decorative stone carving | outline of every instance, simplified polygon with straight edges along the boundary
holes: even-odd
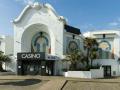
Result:
[[[35,3],[34,3],[32,7],[36,9],[36,10],[40,10],[42,7],[42,5],[37,2]]]

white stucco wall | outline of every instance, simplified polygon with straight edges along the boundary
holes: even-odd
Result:
[[[83,34],[85,37],[90,37],[98,39],[97,38],[100,40],[101,39],[102,41],[103,37],[102,35],[105,34],[106,36],[106,40],[107,38],[110,39],[112,38],[113,40],[113,45],[115,58],[117,61],[120,56],[120,31],[118,30],[101,30],[99,31],[98,29],[97,31],[87,32]]]
[[[0,37],[0,43],[1,41],[0,47],[0,51],[4,52],[5,54],[5,37],[6,36],[2,35]]]
[[[5,39],[5,54],[8,55],[13,55],[13,54],[14,43],[13,36],[6,36]]]
[[[69,72],[65,72],[65,77],[80,78],[91,78],[91,72],[89,71],[67,71]]]
[[[62,72],[62,64],[61,60],[63,57],[63,51],[66,46],[66,35],[71,36],[71,34],[65,33],[64,26],[66,24],[66,20],[61,16],[59,16],[53,8],[53,7],[48,4],[40,4],[36,3],[32,5],[27,5],[20,15],[19,14],[18,18],[13,21],[14,31],[14,60],[12,61],[16,62],[17,58],[17,53],[22,52],[31,52],[31,41],[33,37],[36,33],[41,32],[41,31],[47,33],[49,35],[50,39],[49,38],[51,45],[51,55],[56,55],[61,59],[57,61],[55,61],[55,75],[61,74]],[[79,39],[81,42],[81,37],[78,35],[77,34],[75,38]],[[16,68],[16,64],[13,64],[14,68]],[[83,47],[81,46],[80,46],[81,48]]]
[[[66,50],[68,47],[68,45],[69,41],[76,41],[77,45],[78,43],[78,47],[82,52],[84,48],[83,47],[83,39],[82,35],[79,35],[67,32],[64,30],[63,36],[64,40],[63,42],[65,42],[63,44],[64,54],[66,54]],[[68,41],[67,39],[69,38],[71,40]],[[73,34],[75,36],[73,40]],[[78,42],[77,43],[77,41],[78,41]]]
[[[13,49],[14,45],[13,40],[13,36],[9,36],[1,35],[0,38],[1,45],[0,46],[0,51],[4,52],[4,54],[9,56],[11,59],[11,62],[7,62],[3,63],[3,69],[11,71],[15,71],[17,69],[15,68],[14,67],[15,63],[14,62],[14,58],[12,58],[10,57],[13,57]],[[13,63],[14,63],[14,64],[13,65]]]
[[[101,35],[106,34],[106,38],[109,39],[113,39],[113,43],[114,53],[114,58],[116,59],[100,59],[94,60],[94,64],[98,64],[102,66],[105,65],[110,65],[111,67],[111,72],[112,76],[118,76],[120,75],[120,65],[118,61],[118,58],[120,58],[120,31],[118,30],[99,30],[101,31],[97,30],[99,31],[88,32],[83,34],[86,38],[87,37],[99,38],[99,40],[104,38],[103,37],[103,36]],[[114,71],[116,74],[114,75]]]
[[[99,68],[101,69],[92,69],[90,70],[91,74],[91,78],[103,78],[104,76],[103,68]]]
[[[0,43],[1,41],[0,47],[0,51],[3,51],[5,55],[10,55],[11,54],[12,56],[13,52],[13,46],[14,48],[13,40],[13,36],[9,36],[1,35],[0,38]]]
[[[103,69],[102,68],[100,69],[92,69],[89,71],[70,71],[64,72],[64,76],[66,77],[79,78],[103,78],[104,77],[103,73]]]
[[[63,18],[62,18],[58,15],[56,13],[50,5],[46,4],[35,4],[33,5],[29,5],[25,7],[25,8],[19,17],[13,21],[14,31],[14,58],[15,56],[14,62],[16,62],[17,53],[20,52],[31,52],[31,41],[34,35],[39,32],[44,32],[48,34],[50,38],[51,48],[51,55],[56,55],[60,57],[62,57],[63,53],[63,36],[64,26],[64,22]],[[56,65],[59,63],[57,62],[54,64]],[[16,68],[16,65],[14,65],[15,67],[13,68]]]
[[[120,67],[119,62],[114,59],[96,59],[98,60],[94,60],[94,64],[98,64],[102,66],[106,65],[110,65],[111,67],[111,75],[114,76],[119,76],[120,74]],[[116,73],[116,75],[113,74],[114,70]]]
[[[44,7],[41,8],[43,9],[37,10],[33,8],[32,8],[26,12],[26,13],[23,17],[23,18],[20,22],[16,23],[14,23],[14,39],[15,37],[14,43],[15,47],[14,48],[14,54],[16,57],[17,52],[27,51],[29,50],[24,49],[22,51],[22,45],[23,47],[22,43],[23,45],[21,38],[22,38],[25,31],[27,30],[27,32],[25,36],[27,37],[23,39],[25,40],[23,41],[28,41],[25,43],[24,43],[28,49],[30,49],[30,41],[33,35],[40,31],[42,31],[46,32],[50,35],[51,41],[51,51],[53,55],[62,55],[63,53],[63,45],[62,47],[63,41],[63,32],[64,24],[61,20],[60,22],[57,17],[48,9]],[[32,26],[34,25],[38,25],[37,28],[35,28],[36,26]],[[45,27],[41,26],[43,25],[47,27]],[[43,29],[46,28],[48,29]],[[35,27],[33,28],[31,27]],[[28,46],[27,44],[28,43]]]

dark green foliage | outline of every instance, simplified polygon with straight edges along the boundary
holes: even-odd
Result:
[[[65,61],[69,61],[71,64],[69,70],[74,71],[72,70],[77,70],[77,63],[80,62],[81,58],[81,51],[79,50],[75,50],[77,49],[74,50],[67,55],[66,54],[66,58]]]
[[[3,55],[5,54],[1,51],[0,52],[0,71],[4,71],[2,67],[2,62],[9,62],[10,60],[10,59],[7,55]]]
[[[93,59],[94,61],[97,57],[98,52],[97,54],[98,48],[98,41],[97,43],[96,39],[92,38],[85,38],[84,42],[84,46],[87,51],[86,59],[85,59],[87,64],[86,68],[90,67],[89,66],[89,61],[91,61],[91,65],[90,65],[92,69],[93,64],[92,66],[93,62]]]
[[[87,71],[91,69],[96,69],[94,68],[98,69],[99,67],[100,66],[95,66],[91,65],[93,64],[93,59],[94,61],[97,57],[98,53],[97,54],[98,50],[98,41],[97,43],[96,39],[90,38],[85,38],[84,41],[84,47],[86,51],[86,56],[85,53],[80,51],[81,50],[74,50],[67,55],[66,56],[65,60],[62,61],[67,61],[71,63],[70,68],[69,66],[69,70],[74,71],[78,71],[82,70],[83,71]],[[78,63],[82,63],[85,67],[81,68],[83,67],[80,68],[77,68],[77,65]],[[65,68],[63,71],[67,71]]]

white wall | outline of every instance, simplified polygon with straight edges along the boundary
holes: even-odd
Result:
[[[78,78],[91,78],[91,72],[89,71],[67,71],[69,72],[65,72],[65,77],[69,77]]]
[[[5,55],[13,54],[13,46],[14,48],[13,40],[13,36],[8,36],[2,35],[1,37],[0,35],[0,40],[1,44],[0,47],[0,51],[3,51]]]
[[[14,58],[12,58],[10,57],[14,57],[12,56],[13,54],[13,46],[14,48],[13,37],[12,36],[8,36],[2,35],[1,37],[0,35],[0,40],[1,44],[0,47],[0,51],[3,51],[5,55],[11,56],[9,57],[11,58],[11,62],[7,62],[3,63],[3,69],[13,71],[15,71],[16,68],[14,68],[15,62],[14,63]]]
[[[31,33],[29,34],[25,34],[28,35],[25,37],[29,37],[28,36],[29,35],[30,38],[26,38],[26,42],[27,40],[28,43],[29,44],[30,40],[28,40],[27,39],[31,39],[32,36],[39,31],[42,31],[38,28],[40,28],[43,26],[39,27],[34,26],[33,32],[30,28],[33,28],[30,26],[35,25],[44,25],[48,28],[46,29],[44,29],[42,30],[46,32],[47,29],[47,33],[50,35],[51,41],[51,51],[53,55],[62,55],[63,53],[63,32],[64,24],[61,20],[60,22],[57,17],[52,13],[51,13],[50,9],[46,9],[45,7],[41,8],[43,9],[37,10],[34,8],[32,8],[26,12],[21,21],[22,22],[14,23],[13,22],[14,26],[14,39],[15,37],[14,46],[15,46],[14,49],[14,55],[16,56],[18,52],[22,52],[22,46],[24,46],[20,44],[22,44],[22,40],[20,39],[24,36],[22,36],[27,29],[28,31],[28,33]],[[30,48],[30,46],[28,45],[26,45],[26,47]],[[20,43],[16,43],[16,41],[18,42]],[[26,51],[28,51],[27,49]],[[29,31],[30,30],[30,32]]]
[[[83,51],[83,40],[81,35],[79,35],[67,32],[64,30],[63,38],[64,38],[63,48],[64,50],[64,56],[66,54],[68,46],[69,41],[74,41],[78,44],[78,48],[82,51]],[[75,35],[75,38],[73,40],[73,35]],[[71,40],[66,40],[69,38]],[[78,41],[80,42],[77,42]]]
[[[51,48],[51,53],[52,55],[56,55],[61,58],[63,57],[63,50],[65,42],[64,33],[64,29],[65,19],[57,14],[51,7],[47,7],[45,3],[44,5],[38,4],[40,5],[29,5],[26,7],[25,8],[22,13],[18,18],[13,21],[14,31],[14,57],[17,57],[17,53],[20,52],[30,52],[31,50],[31,41],[33,36],[37,33],[41,31],[45,32],[50,36]],[[56,67],[58,71],[55,70],[55,74],[61,74],[62,65],[61,61],[56,61],[55,64],[55,69]],[[80,36],[75,37],[79,39],[80,39]],[[16,60],[15,58],[14,60]]]
[[[5,39],[5,54],[8,55],[13,55],[13,54],[14,43],[13,36],[6,36]]]
[[[31,41],[33,36],[37,33],[41,31],[45,32],[50,36],[51,48],[51,53],[52,55],[56,55],[60,57],[63,55],[63,35],[64,25],[64,21],[62,20],[60,20],[60,16],[56,15],[51,9],[52,8],[47,7],[44,5],[40,6],[33,5],[31,6],[26,6],[30,8],[26,9],[24,9],[22,13],[23,13],[21,17],[21,14],[14,22],[13,20],[14,32],[14,57],[17,57],[17,53],[20,52],[30,52],[31,50]],[[39,6],[39,10],[38,8]],[[17,59],[13,59],[15,60]],[[15,62],[17,61],[13,61]],[[14,64],[13,66],[15,66]]]
[[[120,31],[118,30],[96,30],[98,31],[87,32],[83,34],[86,38],[87,37],[98,38],[100,40],[101,39],[102,41],[103,37],[103,34],[106,34],[106,38],[110,38],[109,39],[113,38],[113,45],[115,57],[115,58],[117,61],[120,56]]]
[[[103,78],[104,76],[103,68],[99,69],[93,69],[89,70],[91,71],[91,78]]]
[[[120,31],[118,30],[101,30],[99,31],[100,30],[91,32],[84,33],[85,38],[86,37],[90,37],[102,39],[104,37],[101,35],[106,34],[106,38],[113,38],[113,43],[114,53],[115,59],[100,59],[94,60],[94,64],[98,64],[97,63],[101,65],[101,66],[104,65],[110,65],[111,67],[111,72],[112,76],[119,76],[120,74],[120,65],[118,61],[118,58],[120,58]],[[113,74],[114,70],[116,73],[116,75]]]
[[[103,69],[102,68],[100,69],[92,69],[89,71],[69,71],[64,73],[64,76],[67,77],[80,78],[103,78],[104,77],[103,73]]]
[[[119,64],[117,60],[113,59],[96,59],[98,60],[94,60],[94,64],[98,64],[97,63],[102,66],[105,65],[110,65],[111,67],[111,75],[114,76],[119,76],[120,74]],[[114,70],[116,73],[116,75],[113,74]]]
[[[0,44],[0,51],[4,52],[5,54],[5,37],[6,36],[2,35],[0,37],[1,46]]]

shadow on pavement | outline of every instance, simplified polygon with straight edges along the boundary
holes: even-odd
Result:
[[[41,80],[37,79],[26,79],[22,81],[10,81],[2,83],[0,83],[0,85],[7,85],[20,86],[25,86],[37,84],[41,82]]]

